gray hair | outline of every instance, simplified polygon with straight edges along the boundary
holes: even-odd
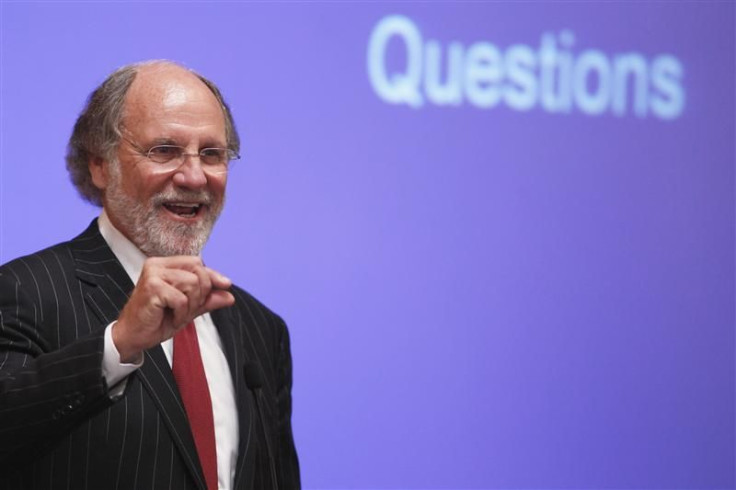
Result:
[[[112,162],[116,160],[116,152],[122,135],[121,130],[125,98],[135,78],[141,67],[158,64],[167,64],[182,66],[169,61],[157,60],[131,64],[121,67],[114,72],[98,87],[92,92],[76,122],[67,147],[66,166],[71,178],[81,197],[95,205],[102,206],[102,192],[93,184],[89,169],[90,159],[101,158]],[[199,78],[215,96],[221,107],[225,118],[226,140],[228,147],[236,152],[240,150],[240,139],[230,110],[217,86],[212,82],[192,70],[185,68]]]

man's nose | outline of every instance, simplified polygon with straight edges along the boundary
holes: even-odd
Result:
[[[183,156],[183,162],[176,170],[173,176],[173,180],[174,184],[180,187],[191,189],[198,189],[204,187],[207,183],[207,176],[202,166],[199,155],[196,154],[192,155],[188,154]]]

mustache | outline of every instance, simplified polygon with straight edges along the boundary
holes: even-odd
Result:
[[[205,205],[209,205],[215,200],[210,192],[204,190],[196,191],[175,190],[171,189],[157,194],[151,198],[151,202],[155,205],[160,205],[167,202],[174,202],[178,201],[185,202],[197,202]]]

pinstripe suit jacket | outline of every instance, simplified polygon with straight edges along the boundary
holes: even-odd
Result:
[[[123,396],[112,401],[101,372],[104,327],[116,319],[133,287],[132,282],[100,234],[96,220],[77,238],[0,266],[0,489],[205,489],[204,479],[181,400],[161,346],[146,351],[143,366],[129,377]],[[277,468],[280,489],[300,488],[298,463],[291,432],[291,363],[288,332],[282,319],[241,289],[234,287],[235,306],[212,312],[233,377],[239,417],[240,442],[234,487],[238,489],[269,489],[271,485],[265,437],[269,437]],[[262,401],[267,435],[262,431],[252,392],[245,386],[243,363],[254,360],[260,366],[264,380]]]

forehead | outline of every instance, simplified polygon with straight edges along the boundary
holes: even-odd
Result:
[[[126,96],[123,115],[123,129],[138,139],[169,138],[186,140],[195,139],[204,139],[225,142],[225,122],[222,108],[213,93],[197,76],[182,68],[175,66],[164,65],[144,67],[138,72]]]

